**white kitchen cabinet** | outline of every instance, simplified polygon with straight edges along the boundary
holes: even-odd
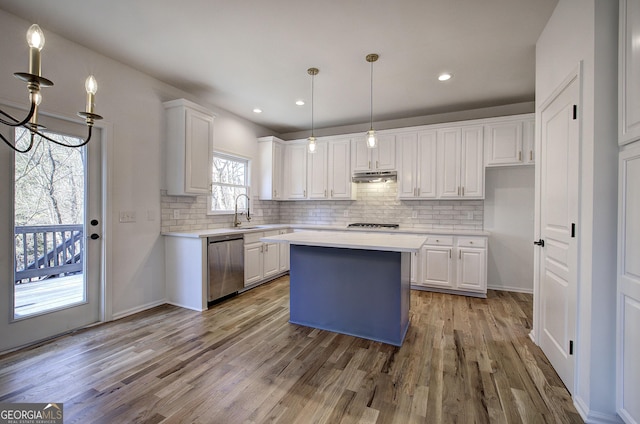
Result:
[[[307,143],[302,143],[289,144],[285,146],[285,156],[284,171],[283,175],[284,179],[285,199],[307,199]]]
[[[328,142],[316,142],[316,149],[314,153],[308,153],[307,163],[308,199],[327,199],[329,194],[327,186],[328,182],[327,168],[328,164]]]
[[[534,124],[533,118],[524,120],[520,119],[516,120],[500,120],[485,125],[484,143],[485,147],[485,163],[486,167],[501,166],[524,165],[533,164],[533,130]]]
[[[640,403],[638,402],[640,391],[640,335],[638,330],[640,323],[640,256],[640,141],[632,144],[620,153],[619,164],[618,222],[617,323],[617,342],[616,375],[617,386],[616,395],[617,412],[626,423],[640,423]]]
[[[289,244],[285,243],[278,244],[279,250],[279,273],[283,273],[288,271],[290,267],[290,253]],[[288,229],[283,229],[278,231],[278,235],[287,234],[292,231]]]
[[[438,163],[437,178],[439,198],[484,199],[484,164],[483,141],[483,126],[466,126],[464,127],[442,129],[437,131],[437,147]]]
[[[378,134],[378,145],[374,148],[368,148],[366,142],[365,135],[354,138],[351,145],[351,153],[352,171],[383,171],[396,169],[396,139],[395,135],[387,134]]]
[[[280,273],[280,246],[275,243],[264,243],[259,240],[266,236],[273,236],[279,234],[279,230],[272,230],[272,231],[248,233],[244,235],[244,267],[245,277],[244,286],[248,287],[266,280]]]
[[[420,252],[420,278],[414,286],[418,288],[442,290],[461,294],[486,295],[486,276],[487,246],[486,237],[429,236]]]
[[[212,156],[214,115],[203,107],[184,99],[179,99],[163,103],[165,110],[166,154],[166,186],[168,195],[187,195],[192,196],[210,193],[211,164]]]
[[[259,176],[260,176],[259,198],[262,200],[284,200],[283,182],[284,146],[282,140],[271,136],[269,137],[263,137],[258,139]]]
[[[351,181],[351,165],[350,158],[351,148],[350,150],[351,142],[349,138],[331,140],[328,144],[329,149],[328,154],[328,164],[327,166],[329,198],[333,200],[355,200],[355,190]]]
[[[432,199],[437,197],[436,177],[437,165],[436,167],[437,154],[437,132],[434,130],[430,131],[422,131],[418,133],[411,133],[401,134],[397,136],[397,153],[396,155],[398,167],[398,198],[408,200]]]
[[[620,0],[619,7],[620,18],[619,23],[619,79],[618,114],[619,124],[618,139],[620,146],[640,139],[640,78],[640,46],[637,41],[640,34],[640,0]]]

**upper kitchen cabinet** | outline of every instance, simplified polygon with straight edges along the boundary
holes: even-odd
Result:
[[[397,136],[397,153],[396,155],[398,163],[398,198],[409,200],[432,199],[437,197],[436,182],[436,165],[437,133],[435,130],[412,133],[401,134]]]
[[[211,112],[200,106],[184,99],[164,102],[166,125],[166,186],[168,195],[198,195],[210,193],[211,158],[212,154],[214,116]]]
[[[621,0],[619,4],[620,19],[619,24],[619,92],[618,100],[619,104],[619,135],[618,139],[620,146],[640,139],[640,77],[640,45],[638,41],[640,37],[640,0]]]
[[[378,142],[376,148],[368,148],[366,142],[365,135],[352,139],[351,152],[352,171],[373,171],[396,170],[396,136],[388,134],[378,134]]]
[[[259,198],[262,200],[284,200],[283,177],[284,153],[284,146],[282,140],[275,137],[270,136],[259,138],[258,141],[260,171],[260,177]]]
[[[437,131],[437,146],[438,168],[437,174],[438,198],[484,199],[484,179],[483,126],[469,126],[443,129]]]
[[[328,143],[324,142],[316,142],[316,149],[314,153],[308,153],[307,181],[308,189],[308,199],[324,199],[328,198],[328,190],[327,186],[328,182],[327,174],[328,158]]]
[[[327,166],[329,198],[333,200],[355,200],[356,191],[353,187],[351,180],[351,164],[350,159],[351,147],[351,140],[346,138],[329,141],[328,146],[328,166]]]
[[[533,148],[534,144],[533,134],[534,128],[534,118],[531,116],[524,119],[510,119],[506,120],[502,119],[486,124],[484,137],[485,141],[485,163],[486,167],[521,165],[529,165],[534,163],[534,152]]]
[[[285,195],[284,199],[294,200],[307,198],[307,146],[306,142],[299,142],[286,145],[284,151],[285,158],[283,170],[284,185]]]

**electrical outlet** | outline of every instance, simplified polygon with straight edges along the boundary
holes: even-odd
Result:
[[[349,212],[350,211],[346,210],[343,212],[343,216],[345,217],[349,217]]]
[[[178,209],[174,209],[173,212],[173,219],[176,220],[180,219],[180,210]]]
[[[119,216],[119,222],[122,223],[131,223],[136,222],[136,212],[134,211],[120,211]]]
[[[419,211],[415,210],[413,211],[412,212],[412,218],[415,219],[418,217],[418,212]]]

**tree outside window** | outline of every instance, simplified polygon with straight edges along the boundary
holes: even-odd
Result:
[[[249,195],[248,173],[248,161],[244,159],[227,155],[214,153],[212,169],[212,190],[210,207],[210,211],[214,213],[234,212],[235,206],[235,200],[239,194]],[[244,210],[247,208],[247,198],[244,196],[238,199],[238,210]]]

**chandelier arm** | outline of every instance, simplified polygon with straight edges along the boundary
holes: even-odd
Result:
[[[19,153],[25,153],[29,151],[32,147],[34,143],[34,138],[32,134],[28,147],[23,150],[16,147],[15,146],[14,144],[10,142],[0,133],[0,137],[5,144],[6,144],[15,151]]]
[[[73,148],[82,147],[89,143],[92,136],[92,126],[88,126],[88,134],[86,139],[82,143],[76,144],[69,144],[58,141],[51,138],[38,131],[32,129],[32,135],[37,135],[51,142],[64,147],[68,147]]]
[[[31,102],[31,107],[27,116],[27,117],[20,121],[7,113],[1,110],[0,109],[0,114],[10,119],[12,121],[7,121],[1,118],[0,119],[0,123],[9,126],[14,127],[23,126],[29,122],[34,114],[36,106],[36,102]]]

